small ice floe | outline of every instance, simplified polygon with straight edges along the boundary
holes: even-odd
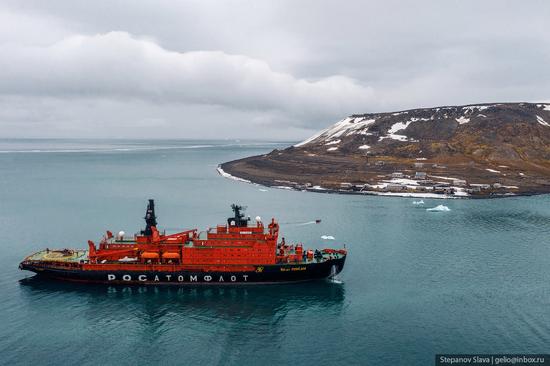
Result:
[[[413,201],[413,204],[416,205],[424,205],[424,201],[422,200],[418,200],[420,201]]]
[[[266,192],[269,190],[261,188],[258,190],[262,192]]]
[[[488,168],[484,170],[494,173],[501,173],[500,171],[493,169]]]
[[[322,234],[321,239],[326,240],[335,240],[334,236],[328,235],[323,235]]]
[[[426,211],[435,212],[447,212],[452,210],[448,207],[444,205],[438,205],[438,206],[431,208],[427,208]]]

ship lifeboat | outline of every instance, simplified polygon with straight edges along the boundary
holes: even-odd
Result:
[[[148,260],[151,259],[157,259],[159,258],[159,254],[156,252],[144,252],[141,254],[141,258],[144,259]]]
[[[179,253],[169,252],[165,253],[163,253],[162,258],[165,259],[175,259],[179,260],[180,258],[180,257]]]

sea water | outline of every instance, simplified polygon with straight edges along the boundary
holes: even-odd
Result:
[[[13,365],[147,365],[157,363],[165,365],[337,365],[432,365],[435,353],[548,353],[550,334],[550,195],[484,200],[425,200],[425,205],[413,205],[413,198],[338,195],[272,189],[225,179],[216,172],[217,163],[263,153],[289,145],[247,141],[103,141],[81,140],[0,140],[0,364]],[[338,281],[276,286],[206,288],[97,286],[38,281],[31,273],[18,270],[18,264],[26,255],[43,248],[86,248],[88,238],[97,242],[106,230],[134,233],[141,229],[148,198],[155,198],[159,224],[169,232],[197,227],[202,230],[226,220],[232,203],[244,204],[250,217],[277,218],[287,242],[303,242],[306,247],[346,247],[349,253],[344,271],[338,277]],[[451,210],[434,213],[425,210],[443,204]],[[299,225],[320,219],[318,224]]]

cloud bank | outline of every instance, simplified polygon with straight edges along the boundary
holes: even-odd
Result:
[[[6,1],[0,7],[0,137],[154,137],[300,139],[344,116],[354,113],[395,110],[440,105],[500,101],[548,101],[550,97],[550,31],[546,24],[550,6],[546,1],[534,1],[527,7],[523,2],[477,1],[443,2],[428,0],[414,3],[354,1],[339,4],[329,1],[279,1],[222,3],[208,0],[177,3],[161,0],[153,3],[116,0],[96,7],[84,1]]]
[[[0,46],[0,53],[10,56],[0,59],[0,94],[39,97],[75,98],[134,98],[162,103],[218,105],[242,110],[277,111],[297,117],[297,121],[337,114],[356,109],[368,104],[372,91],[348,77],[338,75],[310,81],[272,70],[266,62],[241,55],[232,55],[219,51],[200,51],[180,53],[164,49],[150,40],[136,38],[125,32],[111,32],[90,36],[72,36],[46,47],[11,45]]]

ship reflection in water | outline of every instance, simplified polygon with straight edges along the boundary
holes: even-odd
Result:
[[[20,280],[20,287],[28,305],[36,307],[38,303],[47,308],[50,300],[53,304],[63,298],[75,303],[77,310],[87,317],[96,317],[100,320],[103,312],[108,312],[111,319],[143,318],[150,322],[165,322],[164,316],[168,316],[173,325],[177,324],[178,319],[192,319],[218,323],[222,320],[238,321],[244,319],[248,320],[255,319],[264,323],[278,322],[290,312],[313,310],[336,316],[342,309],[345,297],[345,284],[328,281],[316,281],[302,284],[251,286],[215,287],[139,286],[127,286],[81,285],[68,282],[57,282],[45,280],[37,276]]]

